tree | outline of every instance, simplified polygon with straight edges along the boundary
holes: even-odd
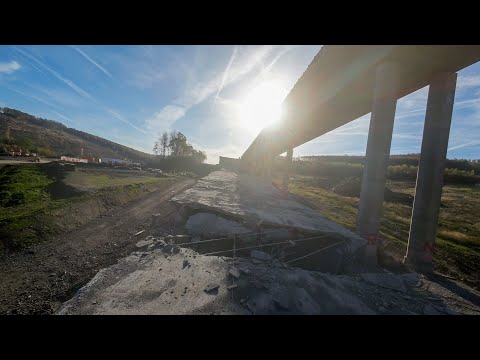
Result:
[[[5,133],[3,137],[3,142],[6,144],[11,144],[13,143],[13,139],[11,135],[10,129],[9,125],[6,129]]]
[[[31,139],[29,138],[24,138],[19,141],[18,140],[18,145],[22,147],[24,150],[29,151],[33,147],[33,143]]]
[[[168,145],[169,138],[168,133],[165,131],[164,131],[160,139],[160,146],[162,153],[163,158],[167,157],[166,156],[166,151],[168,147],[169,143]]]
[[[199,162],[199,163],[203,163],[207,158],[206,153],[204,151],[198,150],[194,150],[193,156],[195,160]]]
[[[196,150],[192,145],[187,142],[187,137],[180,132],[174,130],[169,133],[165,131],[162,134],[155,143],[154,146],[153,151],[155,155],[161,154],[163,158],[167,158],[167,149],[170,157],[176,157],[191,158],[196,162],[203,163],[206,159],[206,154],[200,150]]]
[[[154,155],[158,156],[159,152],[159,145],[158,141],[156,142],[155,143],[153,149],[153,151]]]

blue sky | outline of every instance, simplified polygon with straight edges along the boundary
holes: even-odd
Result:
[[[206,152],[210,163],[217,163],[219,155],[239,157],[264,125],[265,113],[279,105],[320,49],[322,45],[292,46],[83,46],[0,46],[0,105],[18,109],[37,116],[58,121],[70,127],[89,132],[143,151],[151,153],[155,139],[160,131],[174,129],[185,134],[192,144]],[[480,158],[480,62],[459,72],[448,154],[449,158]],[[392,153],[411,153],[420,151],[428,88],[424,88],[399,100],[392,143]],[[365,153],[369,121],[367,115],[295,149],[294,155],[333,154],[361,155]]]

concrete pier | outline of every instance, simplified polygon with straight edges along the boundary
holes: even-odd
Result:
[[[366,259],[369,263],[376,263],[377,241],[383,209],[383,204],[387,169],[390,151],[394,121],[397,99],[398,74],[399,68],[397,64],[390,62],[378,65],[375,76],[374,98],[372,108],[366,154],[357,219],[357,232],[367,240]]]
[[[440,73],[430,83],[419,166],[417,177],[416,189],[410,229],[407,253],[404,260],[422,271],[431,271],[441,198],[446,157],[455,93],[457,73]]]
[[[286,166],[284,175],[283,180],[283,191],[286,193],[288,193],[288,188],[290,173],[291,169],[291,165],[293,156],[293,148],[289,148],[287,151],[286,158]]]

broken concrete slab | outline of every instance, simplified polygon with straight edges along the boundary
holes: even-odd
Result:
[[[279,190],[268,180],[264,178],[238,174],[227,171],[215,171],[198,181],[196,185],[172,198],[173,202],[186,205],[194,209],[203,209],[231,216],[237,216],[243,218],[250,218],[255,224],[261,221],[266,225],[273,225],[289,227],[313,231],[329,230],[343,232],[344,228],[327,220],[319,212],[288,198],[284,198]]]
[[[230,219],[238,219],[243,223],[257,224],[261,223],[266,226],[293,228],[306,232],[328,234],[346,239],[345,243],[341,245],[342,251],[354,255],[359,255],[366,244],[366,240],[356,234],[333,222],[328,220],[318,212],[285,196],[267,179],[244,174],[240,175],[227,171],[215,171],[200,180],[192,187],[173,197],[172,201],[179,205],[187,206],[192,209],[211,212],[210,216],[204,215],[196,223],[214,223],[214,215],[218,214]]]
[[[186,229],[189,234],[193,236],[198,236],[203,235],[207,237],[223,236],[236,234],[237,235],[251,233],[251,230],[243,226],[239,223],[235,221],[229,220],[211,213],[198,213],[189,217],[186,224]]]

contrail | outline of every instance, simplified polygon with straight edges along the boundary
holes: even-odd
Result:
[[[112,75],[103,67],[95,61],[88,55],[83,51],[77,47],[72,45],[70,46],[79,53],[87,60],[95,66],[106,75],[110,78],[113,79]]]
[[[218,96],[221,91],[228,76],[229,71],[232,64],[236,56],[237,50],[238,49],[237,46],[235,46],[229,61],[223,75],[222,80],[222,81],[215,97],[214,102],[212,106],[213,109],[213,107],[216,103]]]
[[[29,61],[27,59],[19,50],[14,47],[13,50],[16,51],[17,55],[22,58],[23,62],[24,61],[32,67],[42,74],[46,77],[48,76],[44,73],[44,72],[34,65]]]
[[[268,65],[255,77],[254,82],[256,82],[258,78],[262,77],[263,75],[268,73],[279,59],[288,52],[298,47],[300,47],[300,45],[296,45],[292,46],[288,46],[282,49]]]
[[[459,149],[466,147],[474,146],[476,145],[480,145],[480,142],[478,141],[470,141],[470,142],[463,144],[448,148],[447,151],[449,151]]]
[[[56,111],[51,110],[53,111],[51,112],[62,118],[68,122],[73,122],[75,121],[71,119],[66,116],[65,116],[60,113]]]
[[[89,99],[119,120],[128,125],[145,134],[146,132],[132,123],[116,112],[99,102],[86,91],[81,88],[72,81],[63,77],[58,73],[54,70],[50,68],[45,64],[31,55],[27,52],[19,48],[14,48],[18,51],[29,58],[48,71],[55,77],[63,82],[76,92],[82,96]]]
[[[29,54],[25,51],[19,48],[15,48],[18,49],[16,50],[20,52],[25,56],[26,56],[48,71],[58,79],[74,90],[76,92],[82,96],[90,99],[94,98],[86,91],[81,88],[72,81],[68,79],[63,77],[58,73],[31,55]]]

